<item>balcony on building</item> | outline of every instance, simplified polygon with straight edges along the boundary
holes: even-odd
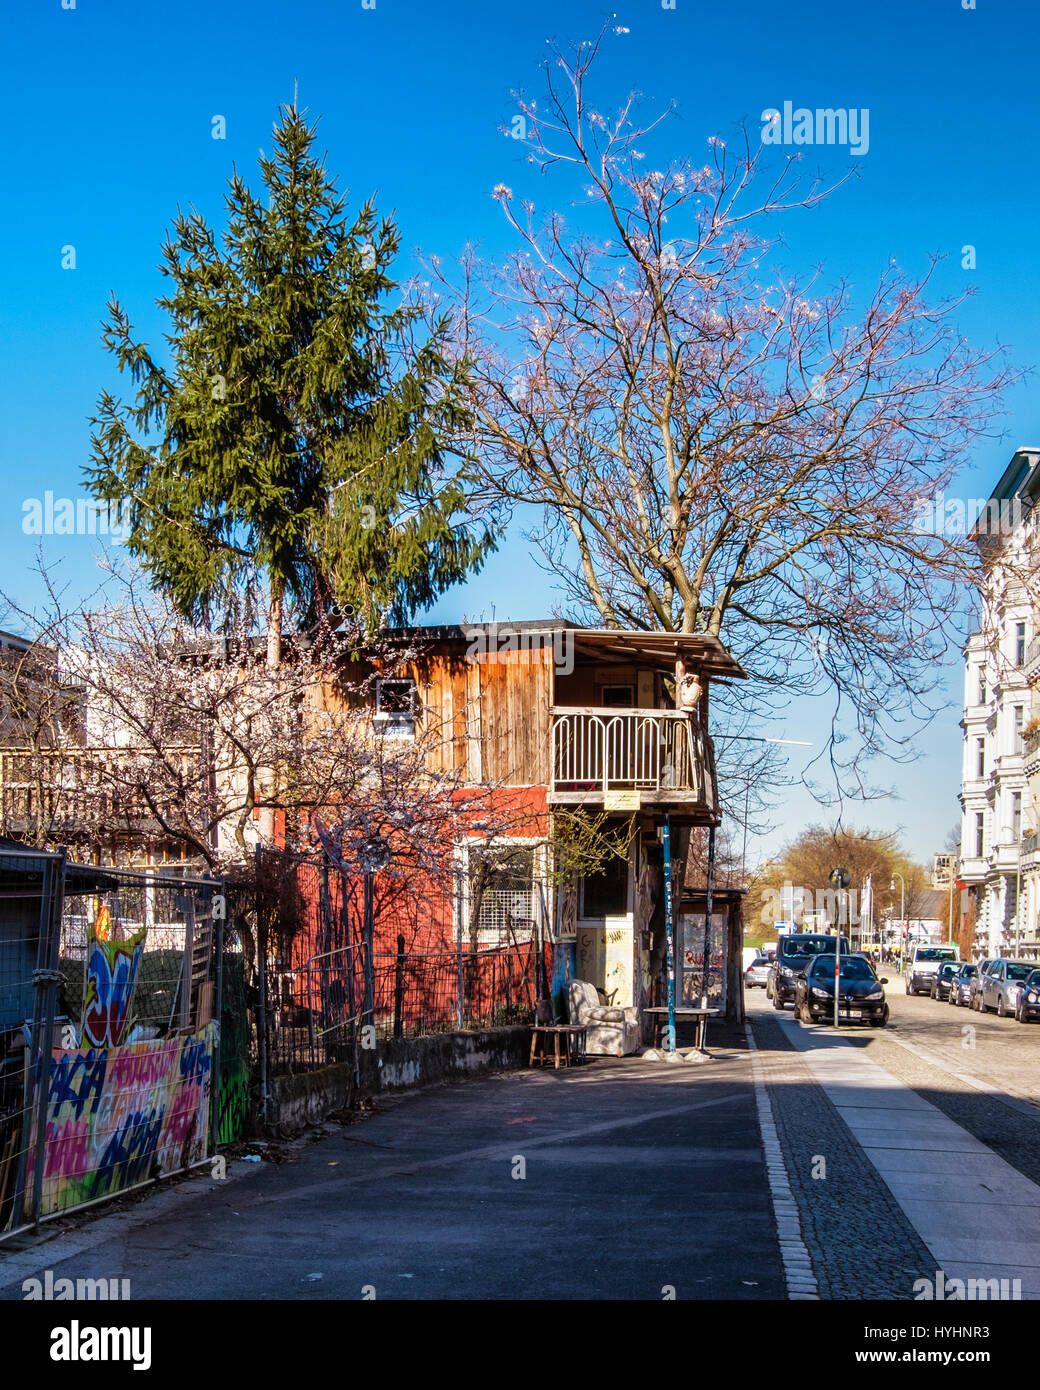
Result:
[[[718,821],[719,811],[714,752],[707,725],[708,687],[716,681],[744,678],[744,672],[715,638],[709,636],[584,630],[575,633],[574,670],[556,675],[552,710],[551,761],[548,799],[551,804],[609,810],[668,809],[673,815],[703,824]],[[699,683],[702,694],[695,707],[675,708],[676,661]]]

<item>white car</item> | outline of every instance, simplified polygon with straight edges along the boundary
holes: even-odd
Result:
[[[744,983],[746,988],[766,987],[769,973],[770,962],[767,957],[761,956],[754,959],[744,972]]]

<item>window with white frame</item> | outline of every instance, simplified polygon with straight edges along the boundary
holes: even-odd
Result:
[[[500,841],[491,846],[468,847],[467,857],[468,921],[470,942],[483,949],[524,944],[531,940],[541,919],[543,886],[540,873],[541,863],[537,842]]]
[[[373,722],[376,733],[383,737],[414,738],[418,705],[415,681],[411,679],[381,679],[376,680],[376,706]]]
[[[1026,652],[1026,623],[1024,621],[1015,623],[1014,637],[1015,649],[1015,666],[1021,666],[1025,664]]]
[[[980,859],[984,857],[985,851],[985,826],[984,813],[978,811],[975,815],[975,857]]]

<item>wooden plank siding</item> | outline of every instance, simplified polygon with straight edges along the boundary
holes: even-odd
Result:
[[[417,725],[418,737],[429,744],[426,765],[431,773],[460,771],[468,783],[547,786],[550,776],[554,657],[552,649],[488,651],[480,660],[466,659],[464,645],[445,644],[395,672],[395,676],[415,679],[420,709]],[[360,704],[355,695],[328,685],[321,694],[331,709]],[[357,683],[362,673],[352,669],[346,678]]]

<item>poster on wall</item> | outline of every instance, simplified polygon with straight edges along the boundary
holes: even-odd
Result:
[[[705,918],[703,912],[680,914],[680,938],[682,945],[680,956],[681,976],[679,995],[682,1005],[699,1006],[703,991],[702,980]],[[708,995],[709,1007],[725,1007],[725,950],[728,920],[728,912],[712,912],[709,945],[710,956],[708,980]]]

